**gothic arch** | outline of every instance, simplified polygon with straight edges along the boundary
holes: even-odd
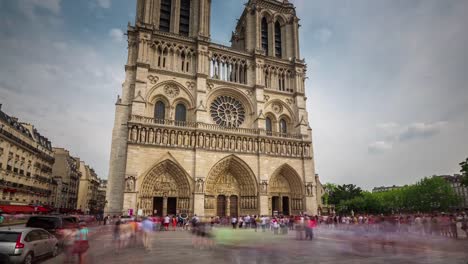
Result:
[[[295,122],[297,122],[297,119],[294,113],[294,112],[289,105],[283,102],[282,100],[278,99],[268,101],[265,105],[264,108],[266,110],[275,103],[280,105],[283,109],[283,111],[282,112],[278,114],[277,112],[275,115],[277,120],[279,120],[280,116],[284,116],[286,115],[291,123],[292,124]],[[270,113],[273,111],[266,111]]]
[[[270,10],[266,9],[264,9],[260,14],[260,21],[264,18],[268,19],[267,20],[267,23],[271,23],[272,20],[273,22],[274,15]]]
[[[189,175],[186,172],[181,166],[171,159],[167,159],[158,163],[149,170],[141,179],[138,185],[139,189],[139,208],[143,209],[145,215],[151,215],[153,211],[153,197],[173,197],[177,198],[177,209],[181,211],[186,211],[190,209],[190,199],[192,192]]]
[[[189,89],[184,86],[181,84],[175,81],[170,80],[168,81],[164,81],[160,83],[157,84],[150,89],[147,94],[146,99],[147,102],[151,102],[155,99],[154,98],[158,96],[158,93],[155,92],[158,88],[163,87],[167,85],[173,85],[180,89],[181,90],[187,95],[190,102],[190,107],[188,108],[194,108],[196,105],[195,99]],[[176,99],[181,97],[182,96],[177,96]]]
[[[190,197],[191,193],[191,187],[188,175],[182,167],[170,159],[163,160],[151,168],[142,179],[139,187],[140,197],[145,197],[147,196],[152,197],[160,195],[163,196],[165,192],[167,195],[172,195],[178,197]]]
[[[294,198],[302,198],[304,194],[304,185],[299,175],[294,168],[293,168],[288,164],[284,164],[277,168],[271,176],[269,180],[269,191],[270,195],[279,194],[285,194],[290,195]]]
[[[210,171],[207,177],[206,184],[206,194],[213,195],[224,193],[228,195],[235,194],[242,196],[256,196],[258,192],[257,185],[257,181],[255,175],[249,166],[241,159],[234,155],[231,155],[224,158],[215,164]]]
[[[282,14],[280,13],[276,13],[274,16],[273,21],[276,22],[274,23],[279,22],[281,27],[285,26],[287,21],[286,17]]]

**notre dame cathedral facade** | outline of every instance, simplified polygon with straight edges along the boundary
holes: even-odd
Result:
[[[294,6],[286,0],[249,0],[233,32],[230,47],[210,42],[211,0],[138,0],[135,25],[128,25],[128,60],[125,67],[126,78],[116,105],[107,193],[106,214],[119,214],[131,211],[145,215],[161,215],[181,213],[196,214],[203,217],[218,216],[259,215],[317,213],[317,181],[315,174],[312,135],[306,108],[305,82],[306,64],[300,57],[298,20]]]

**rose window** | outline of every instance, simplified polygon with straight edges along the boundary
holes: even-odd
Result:
[[[236,99],[232,97],[228,96],[219,96],[212,102],[210,110],[211,115],[213,119],[218,125],[226,127],[239,127],[244,122],[245,118],[245,110],[243,105]]]

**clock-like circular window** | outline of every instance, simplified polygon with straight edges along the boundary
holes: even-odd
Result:
[[[232,97],[228,96],[219,96],[212,102],[210,110],[211,115],[213,119],[218,125],[231,128],[237,127],[241,126],[245,119],[245,110],[243,105],[236,99]]]

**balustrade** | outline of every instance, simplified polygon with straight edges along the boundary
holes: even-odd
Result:
[[[172,120],[155,120],[151,118],[137,116],[133,116],[129,124],[128,140],[130,143],[187,148],[200,148],[209,150],[228,151],[247,153],[259,153],[276,156],[293,157],[311,157],[311,142],[305,141],[302,136],[286,135],[282,135],[285,137],[276,137],[269,132],[259,129],[243,129],[235,128],[231,129],[209,124],[189,122],[179,122]]]

